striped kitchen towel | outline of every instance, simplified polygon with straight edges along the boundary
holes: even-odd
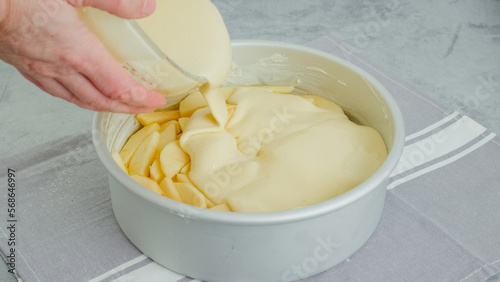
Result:
[[[500,272],[500,141],[495,134],[468,117],[439,105],[411,90],[359,58],[353,50],[332,36],[326,36],[307,45],[344,58],[363,68],[384,84],[394,96],[403,111],[407,133],[406,145],[400,162],[390,178],[385,208],[379,225],[367,243],[350,258],[329,270],[303,280],[305,281],[483,281]],[[112,213],[106,174],[92,147],[90,131],[78,135],[65,137],[36,147],[26,152],[0,160],[0,182],[3,188],[0,194],[0,248],[4,260],[11,261],[10,243],[13,235],[15,243],[15,274],[24,281],[191,281],[192,279],[173,272],[156,264],[136,249],[122,233]],[[9,178],[16,178],[15,215],[10,218],[7,204],[9,196],[7,184]],[[313,267],[305,263],[299,264],[294,274],[299,280]]]

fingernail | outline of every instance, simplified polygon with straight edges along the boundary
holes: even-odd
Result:
[[[147,16],[153,13],[156,7],[156,1],[154,0],[144,0],[143,8],[142,10],[142,14],[143,16]]]

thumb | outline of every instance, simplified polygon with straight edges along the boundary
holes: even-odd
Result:
[[[106,11],[122,18],[131,19],[142,18],[147,16],[153,13],[156,7],[156,0],[65,0],[70,4],[75,7],[83,7],[88,6],[96,8],[101,10]]]

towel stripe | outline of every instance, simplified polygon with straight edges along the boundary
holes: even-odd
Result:
[[[121,281],[128,281],[126,280],[119,279],[122,277],[128,274],[144,267],[154,262],[152,260],[148,258],[130,266],[120,271],[115,274],[110,276],[105,279],[100,281],[101,282]],[[127,280],[130,281],[134,281],[132,280]]]
[[[112,281],[119,282],[127,282],[131,281],[138,282],[148,282],[152,281],[173,282],[185,282],[193,280],[190,278],[172,271],[164,267],[153,261],[150,262],[150,263],[126,274]]]
[[[389,190],[394,188],[415,178],[437,169],[441,167],[445,166],[463,157],[476,150],[490,141],[497,135],[492,133],[483,138],[478,138],[481,139],[477,142],[470,142],[474,144],[465,149],[460,151],[456,154],[452,155],[448,158],[429,166],[415,172],[404,177],[391,182],[391,180],[387,188]]]
[[[459,113],[455,111],[453,113],[439,121],[419,131],[407,136],[405,140],[406,140],[406,142],[412,141],[413,139],[417,139],[417,137],[420,137],[426,135],[430,132],[442,126],[447,124],[451,121],[455,119],[459,116]]]
[[[445,129],[451,125],[456,123],[458,121],[464,117],[458,113],[456,114],[452,114],[439,121],[423,130],[419,131],[419,136],[415,133],[405,138],[405,146],[407,146],[429,137],[430,137],[439,132]]]
[[[406,176],[407,172],[412,173],[418,167],[422,168],[422,166],[431,162],[436,159],[446,155],[464,146],[485,132],[485,128],[466,116],[452,123],[446,123],[448,126],[423,139],[405,146],[401,159],[390,177],[390,181],[394,181],[398,179]],[[432,129],[421,132],[431,132]],[[437,122],[442,124],[444,120]],[[430,129],[436,126],[430,126]],[[418,138],[416,135],[413,139]]]
[[[87,282],[96,282],[101,281],[119,272],[120,271],[125,269],[146,259],[148,259],[148,257],[144,255],[141,255],[137,257],[112,269],[102,274],[101,275],[90,280]]]

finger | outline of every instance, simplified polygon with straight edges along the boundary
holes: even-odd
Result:
[[[151,108],[161,108],[166,104],[166,100],[165,96],[156,92],[149,90],[137,82],[133,77],[114,61],[110,61],[107,65],[103,60],[95,63],[96,67],[95,71],[82,71],[81,73],[87,77],[103,95],[112,100],[119,101],[134,107]],[[102,73],[98,71],[103,69],[107,69],[107,71]]]
[[[45,91],[42,87],[42,85],[35,79],[30,75],[26,73],[19,71],[22,76],[35,85],[42,90]]]
[[[100,9],[123,18],[129,19],[142,18],[147,16],[153,13],[156,7],[156,0],[66,0],[67,2],[75,7],[81,7],[88,6]]]
[[[56,80],[56,79],[48,77],[39,77],[35,79],[36,75],[31,75],[25,72],[20,72],[25,78],[34,84],[42,90],[52,95],[52,96],[60,98],[70,102],[73,102],[75,99],[70,91]]]
[[[59,78],[58,81],[75,96],[84,103],[87,108],[97,111],[115,112],[122,113],[127,113],[150,112],[154,110],[154,108],[138,107],[115,100],[105,96],[95,87],[90,80],[81,74],[75,74]]]
[[[97,111],[116,112],[132,114],[150,112],[154,109],[148,108],[135,107],[127,105],[121,105],[118,103],[111,103],[107,106],[109,107],[101,108],[96,107],[93,103],[89,103],[82,100],[71,92],[67,87],[56,79],[48,77],[40,77],[36,78],[28,73],[21,72],[22,75],[31,82],[38,86],[42,90],[48,93],[57,98],[63,99],[80,107],[85,109]]]
[[[109,103],[108,107],[103,107],[97,106],[93,103],[87,101],[92,101],[92,95],[86,93],[91,93],[96,91],[94,87],[76,86],[73,87],[71,83],[62,83],[55,78],[37,75],[31,75],[25,72],[20,71],[21,75],[44,91],[55,97],[63,99],[82,108],[98,111],[103,111],[107,110],[111,111],[128,113],[132,113],[135,107],[126,106],[122,107],[112,105],[115,103]],[[75,76],[72,80],[76,81],[75,85],[81,84],[80,80],[76,78],[78,76],[74,75]],[[82,101],[73,91],[77,93],[82,93],[84,98]],[[151,109],[144,109],[144,111],[151,111]],[[91,82],[86,81],[87,85]],[[68,87],[64,84],[71,85]]]
[[[85,48],[80,55],[81,60],[79,61],[80,67],[78,67],[78,71],[88,78],[95,86],[98,90],[111,99],[119,101],[136,107],[145,108],[161,108],[166,104],[166,100],[165,96],[156,92],[149,90],[140,84],[119,64],[114,59],[99,42],[95,42],[93,48]],[[93,35],[88,41],[93,40]]]
[[[41,77],[37,79],[27,74],[23,74],[23,76],[36,85],[42,90],[48,93],[54,97],[62,99],[66,101],[74,104],[82,108],[92,110],[92,107],[79,99],[74,95],[63,85],[54,78],[46,77]]]

